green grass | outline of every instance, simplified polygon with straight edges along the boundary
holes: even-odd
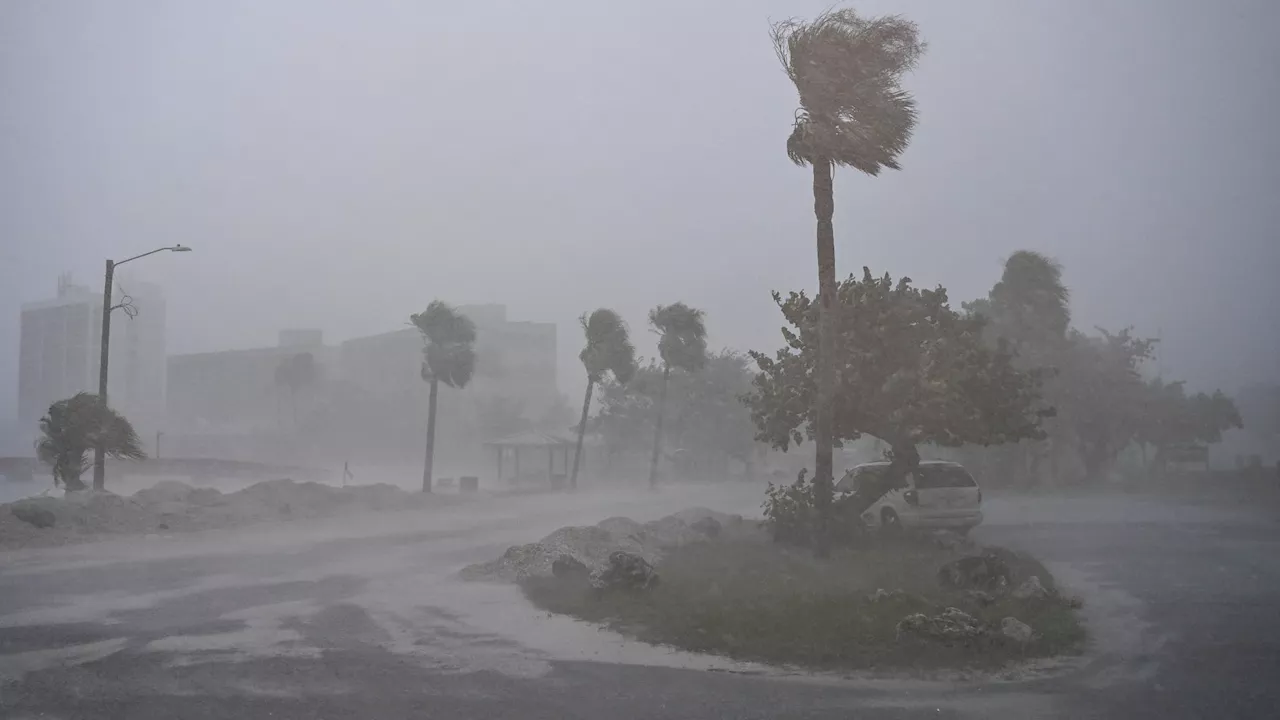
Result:
[[[1056,596],[1039,601],[1020,601],[1005,596],[989,607],[980,607],[961,593],[940,589],[936,576],[938,567],[959,555],[920,543],[901,542],[874,548],[838,551],[828,561],[815,560],[810,553],[752,537],[693,544],[671,551],[659,566],[660,584],[648,593],[595,592],[585,582],[535,577],[522,584],[525,594],[537,607],[605,625],[640,640],[748,660],[825,669],[880,669],[962,667],[997,667],[1015,660],[1061,654],[1078,649],[1085,635],[1070,601]],[[1011,615],[1031,625],[1038,637],[1025,646],[1007,641],[997,633],[981,642],[952,646],[899,642],[895,625],[906,615],[918,612],[932,614],[953,605],[997,626],[1002,618]],[[1051,590],[1054,581],[1042,564],[1027,556],[1000,549],[1018,581],[1034,573]],[[866,597],[878,588],[906,591],[905,595],[873,603]]]

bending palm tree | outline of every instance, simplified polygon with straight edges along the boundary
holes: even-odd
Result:
[[[849,166],[875,177],[883,168],[900,169],[896,158],[907,146],[917,117],[914,99],[900,87],[901,76],[914,67],[924,49],[915,24],[896,16],[871,19],[859,17],[852,9],[826,12],[811,22],[792,20],[776,24],[771,35],[780,61],[798,91],[800,104],[792,132],[787,141],[787,154],[796,165],[812,167],[819,284],[819,344],[814,436],[816,447],[814,482],[816,487],[818,554],[825,554],[832,492],[833,406],[835,359],[833,303],[836,287],[833,217],[834,207],[832,173],[834,166]]]
[[[586,339],[586,345],[579,356],[587,372],[588,382],[578,430],[574,462],[570,480],[570,487],[576,489],[584,436],[594,385],[602,380],[606,372],[611,372],[619,384],[626,384],[634,374],[636,368],[634,348],[629,339],[626,323],[613,310],[601,308],[588,315],[584,314],[580,320]]]
[[[704,323],[704,311],[689,307],[680,301],[671,305],[657,307],[650,311],[649,321],[654,331],[660,335],[659,352],[663,362],[663,373],[657,412],[649,478],[650,488],[656,487],[658,462],[662,436],[663,417],[670,374],[673,367],[692,373],[702,368],[706,361],[706,331]]]
[[[89,451],[101,444],[106,454],[117,459],[142,459],[146,457],[134,428],[125,417],[99,402],[97,395],[83,392],[69,398],[51,404],[47,415],[41,419],[39,424],[42,435],[36,446],[38,459],[51,466],[55,483],[70,492],[87,489],[79,477],[91,465],[86,458]]]
[[[431,492],[438,389],[439,381],[453,388],[462,388],[471,380],[475,367],[476,356],[474,350],[476,332],[474,323],[445,303],[435,299],[423,313],[411,315],[410,322],[422,333],[424,340],[424,359],[421,370],[423,379],[430,383],[427,438],[423,480],[423,492]]]

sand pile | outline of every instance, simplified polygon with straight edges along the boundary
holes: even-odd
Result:
[[[326,517],[352,512],[411,509],[432,503],[449,502],[452,498],[408,492],[388,484],[337,487],[316,483],[281,479],[258,483],[226,495],[214,488],[199,488],[175,481],[163,481],[127,497],[99,491],[72,492],[62,497],[41,496],[0,506],[0,548],[61,544],[110,535],[144,534],[213,529],[263,522]]]
[[[702,508],[691,508],[647,523],[639,523],[627,517],[611,517],[593,526],[571,526],[560,528],[537,542],[511,547],[500,557],[492,561],[468,566],[459,571],[460,577],[469,580],[514,582],[533,576],[549,576],[552,572],[552,564],[563,554],[582,562],[591,571],[602,569],[613,551],[624,551],[641,557],[656,565],[665,549],[707,539],[711,536],[709,528],[732,527],[743,523],[741,516],[732,516]]]

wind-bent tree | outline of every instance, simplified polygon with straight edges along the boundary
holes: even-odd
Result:
[[[919,462],[918,446],[926,442],[953,448],[966,444],[989,445],[1043,436],[1039,422],[1054,412],[1039,399],[1040,374],[1020,371],[1003,345],[992,350],[982,339],[983,318],[955,312],[949,305],[945,289],[926,290],[913,287],[907,277],[895,282],[887,275],[876,279],[865,267],[862,279],[849,278],[839,286],[835,311],[835,338],[840,362],[834,394],[834,434],[840,442],[870,435],[889,444],[890,470],[874,482],[863,483],[852,499],[851,512],[861,514],[887,491],[902,484]],[[790,327],[782,328],[786,344],[773,358],[758,352],[750,353],[760,371],[746,400],[758,430],[757,439],[782,450],[816,435],[816,410],[819,307],[802,292],[793,292],[786,298],[773,294]]]
[[[100,443],[108,455],[118,459],[142,459],[146,457],[134,428],[125,417],[99,402],[97,394],[81,392],[70,398],[54,402],[39,423],[42,435],[36,446],[38,460],[51,466],[55,483],[69,492],[87,489],[80,477],[90,464],[86,454]]]
[[[605,378],[606,373],[612,373],[615,382],[624,385],[629,382],[636,370],[635,351],[629,337],[627,325],[617,313],[607,308],[600,308],[588,315],[584,314],[580,320],[587,342],[579,356],[586,370],[588,381],[578,428],[573,468],[570,479],[570,488],[576,489],[584,438],[594,387]]]
[[[670,305],[659,306],[650,311],[649,320],[652,330],[659,334],[659,355],[663,362],[662,382],[656,411],[655,430],[650,464],[649,483],[651,488],[656,487],[658,462],[662,437],[663,418],[671,372],[673,368],[693,373],[705,366],[707,351],[704,311],[689,307],[681,301]]]
[[[832,306],[837,291],[833,223],[833,167],[848,166],[875,177],[885,168],[899,169],[898,157],[908,145],[916,120],[915,100],[901,86],[902,76],[914,67],[925,49],[914,23],[897,16],[864,19],[850,9],[828,11],[810,22],[787,20],[773,26],[772,39],[779,59],[798,92],[800,105],[786,151],[794,164],[812,167],[821,314],[817,373],[815,485],[819,523],[818,553],[825,553],[825,525],[829,518],[832,493],[833,397],[837,346]]]
[[[443,301],[433,300],[422,313],[410,315],[410,321],[422,334],[424,341],[424,358],[421,371],[423,379],[430,383],[427,436],[423,480],[423,492],[431,492],[437,408],[438,386],[441,381],[453,388],[464,388],[471,380],[476,364],[474,345],[477,336],[474,322]]]

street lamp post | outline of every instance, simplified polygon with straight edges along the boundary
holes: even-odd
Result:
[[[163,251],[182,252],[189,252],[191,248],[178,244],[174,246],[160,248],[117,262],[110,259],[106,259],[101,328],[99,382],[98,397],[104,408],[107,406],[107,395],[111,312],[119,306],[112,306],[112,295],[115,268],[126,263]],[[102,435],[99,432],[94,454],[94,470],[93,489],[102,491],[105,487],[105,448]]]

